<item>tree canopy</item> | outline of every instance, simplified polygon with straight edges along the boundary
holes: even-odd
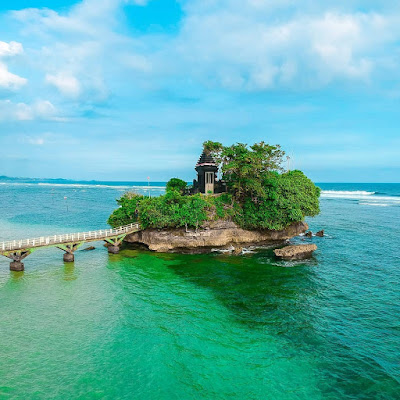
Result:
[[[184,181],[178,178],[172,178],[167,182],[166,187],[166,191],[168,192],[173,191],[177,191],[183,194],[187,186],[187,183]]]
[[[204,151],[212,156],[221,168],[223,179],[227,182],[228,193],[217,196],[209,196],[198,194],[185,196],[186,182],[178,178],[173,178],[167,183],[165,195],[152,198],[130,193],[125,194],[117,201],[120,207],[111,215],[108,222],[113,227],[139,221],[143,228],[157,228],[200,227],[206,220],[221,219],[229,219],[246,229],[267,229],[280,230],[292,223],[303,220],[307,216],[316,216],[319,212],[319,201],[320,189],[300,171],[283,171],[284,154],[279,145],[271,145],[261,142],[251,146],[241,143],[225,146],[218,142],[206,141],[204,145]]]
[[[205,152],[213,156],[216,162],[220,165],[224,180],[225,180],[230,191],[238,201],[243,201],[247,198],[262,197],[266,196],[264,181],[266,175],[272,171],[282,171],[283,158],[285,154],[281,149],[279,145],[274,146],[262,142],[249,146],[243,143],[239,143],[229,146],[224,146],[218,142],[207,141],[203,144]]]

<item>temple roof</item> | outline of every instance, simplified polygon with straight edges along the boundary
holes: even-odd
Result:
[[[196,165],[196,167],[201,166],[216,166],[217,168],[217,165],[215,161],[211,155],[209,154],[207,154],[203,151]]]

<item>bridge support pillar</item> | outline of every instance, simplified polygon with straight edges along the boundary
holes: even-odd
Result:
[[[120,247],[115,245],[112,245],[108,246],[108,252],[111,254],[118,254],[120,250]]]
[[[74,262],[74,252],[84,243],[82,242],[80,242],[78,243],[61,244],[56,246],[56,247],[66,252],[64,254],[63,257],[63,261],[68,263],[73,262]]]
[[[66,262],[74,262],[74,254],[72,253],[65,252],[63,256],[63,261]]]
[[[24,271],[24,263],[21,261],[25,258],[30,254],[31,254],[32,250],[20,250],[22,251],[17,251],[4,253],[2,254],[12,260],[12,262],[10,262],[10,271]]]
[[[120,250],[120,246],[126,236],[126,234],[122,234],[118,236],[113,238],[108,238],[104,240],[108,243],[108,252],[111,254],[118,254]]]
[[[24,263],[23,263],[20,261],[12,261],[10,264],[10,271],[24,271]]]

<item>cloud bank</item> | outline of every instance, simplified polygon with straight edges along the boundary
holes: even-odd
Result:
[[[41,139],[40,129],[62,130],[65,136],[81,141],[90,136],[108,149],[110,142],[119,143],[121,152],[147,147],[149,142],[162,142],[160,138],[167,138],[171,148],[181,148],[191,160],[203,140],[213,137],[219,140],[240,141],[270,140],[288,144],[309,157],[303,165],[310,167],[323,161],[334,168],[334,163],[371,165],[371,147],[379,141],[380,151],[390,155],[386,161],[400,167],[391,152],[400,86],[400,4],[391,0],[379,3],[358,0],[317,2],[309,0],[178,0],[182,12],[173,29],[163,29],[164,2],[157,3],[157,9],[140,28],[135,25],[135,15],[158,0],[85,0],[59,10],[31,8],[0,14],[1,25],[9,27],[6,41],[0,41],[0,124],[30,124]],[[347,136],[364,138],[343,148],[342,143],[333,139]],[[132,163],[130,153],[120,157],[119,171]],[[307,144],[296,139],[300,136],[311,132],[318,139]],[[45,147],[47,142],[27,141],[22,144]],[[373,132],[388,131],[388,138]],[[56,129],[44,124],[58,122]]]

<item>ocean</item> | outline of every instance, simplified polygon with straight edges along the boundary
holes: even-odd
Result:
[[[159,254],[126,248],[117,255],[109,255],[101,243],[96,243],[93,251],[77,251],[74,264],[63,264],[61,251],[56,249],[39,249],[24,260],[25,272],[9,272],[9,259],[0,256],[0,399],[252,399],[256,400],[305,399],[400,399],[400,184],[359,184],[321,183],[321,214],[307,220],[312,231],[325,230],[325,237],[295,238],[294,243],[315,243],[319,247],[312,259],[300,262],[279,262],[274,260],[271,249],[248,250],[244,255],[211,254],[195,255]],[[112,182],[76,182],[52,181],[26,182],[7,180],[0,183],[0,241],[107,228],[106,219],[116,206],[115,200],[128,189],[156,197],[164,191],[164,183]]]

